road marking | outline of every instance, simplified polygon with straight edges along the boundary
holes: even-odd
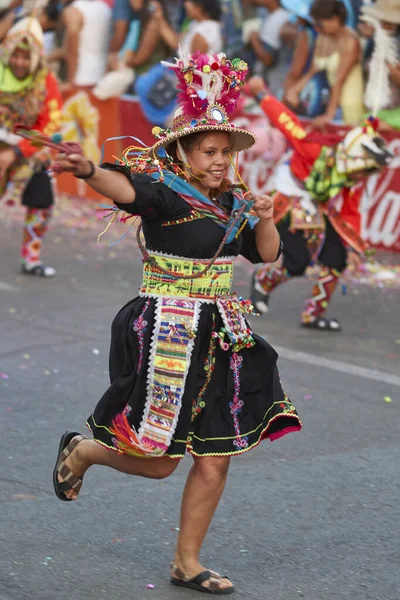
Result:
[[[18,291],[18,289],[17,287],[2,281],[0,281],[0,291],[5,291],[14,292]]]
[[[280,357],[285,359],[304,364],[316,366],[372,380],[382,383],[394,385],[400,387],[400,377],[395,375],[384,372],[379,370],[366,368],[319,356],[278,346],[274,346]]]

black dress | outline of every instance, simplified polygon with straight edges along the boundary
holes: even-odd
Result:
[[[222,348],[216,336],[211,334],[221,330],[223,323],[215,303],[201,304],[199,320],[186,379],[179,416],[171,443],[165,454],[172,458],[183,457],[187,448],[195,456],[233,455],[247,451],[266,438],[273,440],[287,433],[301,428],[301,422],[294,407],[282,389],[276,364],[278,355],[269,344],[254,334],[255,345],[237,353]],[[130,433],[125,431],[125,445],[119,444],[115,436],[116,421],[123,416],[126,427],[138,432],[141,423],[148,393],[148,372],[152,358],[151,351],[153,330],[156,324],[156,298],[141,296],[134,299],[121,309],[113,321],[110,355],[110,386],[97,405],[87,423],[96,441],[111,449],[130,454],[129,441]],[[147,176],[139,175],[131,178],[136,194],[136,201],[129,205],[119,205],[124,211],[141,216],[147,249],[181,257],[207,259],[214,255],[224,235],[224,229],[212,220],[195,212],[187,202],[162,183],[154,183]],[[236,256],[241,254],[254,264],[261,262],[256,246],[254,233],[248,225],[232,243],[225,245],[221,256]],[[222,195],[221,203],[230,211],[233,201],[231,193]],[[123,171],[130,176],[122,167],[106,166]]]

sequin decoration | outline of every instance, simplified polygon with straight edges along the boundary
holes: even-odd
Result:
[[[233,352],[237,352],[245,348],[251,348],[255,343],[251,329],[242,314],[251,314],[254,309],[251,301],[243,299],[234,294],[229,296],[218,298],[216,302],[220,314],[224,323],[223,333],[227,335]]]
[[[144,348],[144,335],[146,331],[148,322],[144,319],[144,315],[146,312],[150,304],[150,299],[147,299],[144,306],[142,312],[136,320],[134,321],[133,326],[134,331],[137,333],[139,348],[139,358],[137,372],[138,373],[140,372],[143,360]]]
[[[168,227],[176,225],[178,225],[196,220],[205,218],[205,215],[202,214],[195,210],[191,210],[190,214],[189,216],[174,220],[161,223],[162,228],[163,227]]]
[[[201,412],[204,409],[205,405],[203,398],[211,379],[215,366],[215,354],[216,344],[217,340],[214,334],[216,319],[215,314],[213,314],[212,319],[212,335],[211,335],[207,354],[204,361],[204,370],[206,374],[206,378],[204,383],[198,395],[197,399],[193,399],[192,412],[192,422]]]
[[[239,449],[245,449],[248,445],[248,438],[241,436],[238,416],[242,409],[244,404],[243,400],[240,400],[240,372],[243,362],[243,357],[236,352],[232,354],[230,361],[230,367],[233,372],[234,384],[234,395],[233,399],[229,404],[231,416],[232,415],[236,438],[232,443]]]

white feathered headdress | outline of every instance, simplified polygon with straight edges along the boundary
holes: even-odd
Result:
[[[384,30],[379,20],[369,15],[364,15],[362,19],[373,26],[375,30],[374,41],[374,51],[370,63],[368,80],[365,93],[364,102],[367,108],[372,111],[373,116],[377,116],[379,111],[389,106],[392,101],[392,92],[390,82],[390,75],[387,63],[395,65],[398,61],[396,37]]]

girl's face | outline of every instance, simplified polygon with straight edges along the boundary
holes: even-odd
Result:
[[[340,20],[337,16],[335,16],[329,19],[324,19],[316,20],[314,24],[316,31],[320,33],[324,34],[328,36],[335,36],[339,32],[342,27],[342,24]]]
[[[194,175],[200,177],[200,179],[195,179],[191,184],[207,195],[211,189],[219,189],[225,177],[230,164],[231,142],[228,133],[218,131],[201,134],[196,140],[193,146],[186,153],[189,164]]]
[[[204,17],[203,11],[201,5],[193,1],[189,0],[185,0],[184,3],[185,10],[187,17],[191,20],[196,20],[200,19]]]
[[[17,79],[22,81],[28,77],[30,73],[31,59],[31,54],[30,49],[16,48],[10,57],[9,61],[9,65],[10,69],[13,74]]]

